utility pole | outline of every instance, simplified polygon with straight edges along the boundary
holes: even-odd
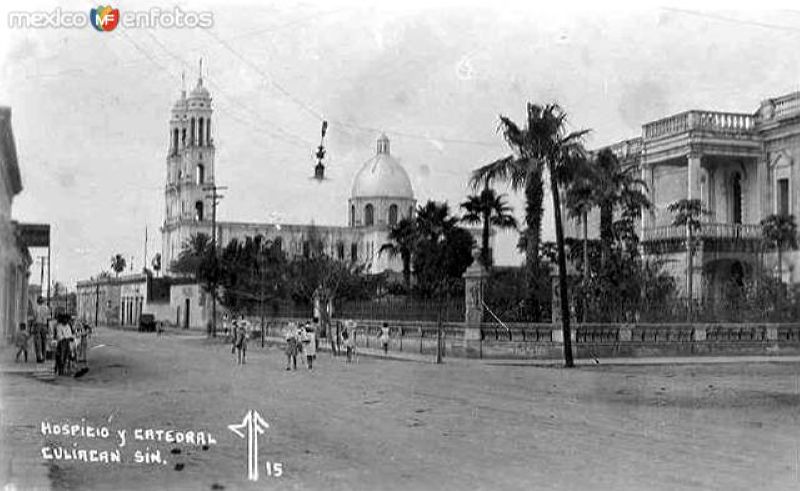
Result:
[[[212,290],[212,337],[216,337],[216,313],[218,272],[217,270],[216,223],[216,211],[218,203],[225,196],[218,194],[218,191],[228,189],[224,186],[217,186],[214,184],[208,186],[204,186],[203,190],[212,193],[206,195],[206,199],[211,199],[212,207],[212,261],[214,261],[213,267]]]
[[[100,291],[99,280],[98,278],[96,285],[96,294],[95,315],[95,329],[98,325],[99,309],[99,293]]]
[[[147,266],[147,251],[148,233],[147,226],[145,226],[144,250],[143,253],[143,272],[146,270]]]
[[[45,261],[47,258],[47,256],[42,255],[38,256],[37,255],[38,261],[39,261],[41,266],[40,275],[40,288],[42,288],[39,295],[41,297],[44,292],[43,290],[44,284],[44,269]]]

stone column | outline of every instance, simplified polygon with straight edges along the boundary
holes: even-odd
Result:
[[[654,186],[655,185],[654,178],[654,165],[643,163],[642,166],[641,177],[647,186],[646,193],[649,200],[655,205],[656,196]],[[652,211],[642,210],[642,229],[654,226],[655,224],[655,206]]]
[[[687,199],[701,199],[700,190],[700,178],[701,156],[700,152],[693,151],[689,153],[687,160],[688,163],[687,168],[687,179],[688,177],[687,185]]]
[[[481,325],[483,318],[483,289],[487,274],[480,261],[480,250],[476,247],[473,251],[473,261],[472,265],[468,267],[463,276],[465,283],[465,313],[464,336],[464,349],[467,357],[476,358],[482,357],[481,346]]]

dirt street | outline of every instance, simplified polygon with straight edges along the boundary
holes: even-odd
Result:
[[[437,365],[361,357],[356,365],[320,352],[312,373],[300,364],[297,371],[286,371],[283,352],[251,343],[246,365],[238,366],[229,346],[196,337],[144,334],[100,328],[92,340],[89,373],[82,378],[60,377],[49,383],[24,374],[4,374],[0,380],[2,398],[3,473],[27,462],[45,470],[54,489],[637,489],[797,489],[800,440],[800,364],[746,364],[639,366],[588,366],[571,370],[474,362]],[[270,426],[258,438],[259,481],[248,481],[247,442],[227,427],[241,422],[249,410],[256,411]],[[41,448],[90,449],[121,453],[121,463],[45,460]],[[135,439],[135,430],[167,430],[207,432],[215,442],[202,445],[162,441]],[[84,426],[107,427],[109,438],[42,434],[41,422]],[[135,462],[139,450],[141,459],[159,453],[160,463]],[[126,430],[126,444],[120,448],[117,430]]]

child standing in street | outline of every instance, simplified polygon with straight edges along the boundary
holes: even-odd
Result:
[[[389,327],[387,322],[384,322],[381,329],[380,339],[384,352],[385,357],[388,353],[389,337]]]
[[[313,367],[313,360],[316,354],[316,338],[313,327],[311,325],[307,325],[305,334],[303,338],[303,349],[306,355],[307,366],[310,371]]]
[[[238,364],[246,364],[246,355],[247,345],[249,334],[246,321],[240,321],[236,330],[235,335],[235,346],[237,350],[238,356]]]
[[[26,323],[19,323],[19,330],[16,335],[16,345],[18,349],[17,354],[16,352],[15,362],[19,362],[19,358],[20,354],[24,354],[24,360],[26,364],[28,360],[28,348],[29,336],[26,330]]]
[[[351,363],[355,338],[355,324],[351,319],[345,322],[344,328],[342,332],[342,337],[346,352],[346,359],[347,363]]]
[[[285,334],[286,345],[285,352],[287,356],[287,364],[286,371],[293,369],[296,370],[298,347],[297,328],[293,323],[289,323],[286,329]]]

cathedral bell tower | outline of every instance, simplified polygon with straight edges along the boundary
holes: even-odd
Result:
[[[164,222],[162,229],[162,261],[165,271],[169,270],[171,262],[177,258],[185,241],[195,234],[204,233],[211,235],[211,209],[212,203],[206,188],[214,185],[214,164],[215,150],[212,131],[212,99],[208,90],[203,84],[202,59],[197,84],[187,97],[185,87],[182,87],[181,96],[172,108],[169,126],[169,146],[167,158]]]

